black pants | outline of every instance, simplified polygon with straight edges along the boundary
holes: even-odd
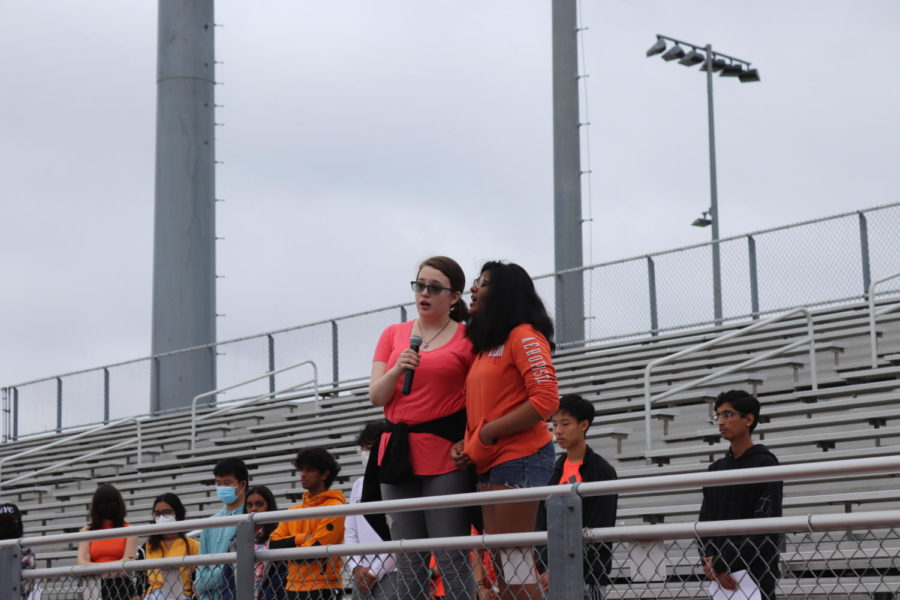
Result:
[[[129,600],[138,595],[136,588],[132,580],[129,576],[117,576],[119,577],[101,578],[101,596],[102,600]]]

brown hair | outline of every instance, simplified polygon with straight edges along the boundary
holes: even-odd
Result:
[[[444,256],[434,256],[423,261],[419,266],[419,271],[424,267],[428,266],[439,271],[449,279],[451,289],[455,292],[463,293],[465,285],[465,276],[463,271],[459,264],[451,258]],[[468,308],[462,296],[453,305],[450,310],[450,317],[457,322],[464,322],[468,320],[469,314]]]

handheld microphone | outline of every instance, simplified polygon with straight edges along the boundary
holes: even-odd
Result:
[[[414,374],[414,370],[410,369],[406,369],[404,373],[404,378],[401,390],[402,394],[406,395],[410,394]],[[423,341],[422,337],[413,334],[410,338],[410,348],[415,351],[418,352]]]

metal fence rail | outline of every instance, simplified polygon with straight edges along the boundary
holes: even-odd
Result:
[[[3,440],[12,440],[22,436],[142,414],[150,405],[151,369],[166,369],[166,359],[179,353],[203,350],[215,353],[220,388],[309,358],[322,367],[325,381],[346,382],[368,377],[374,344],[383,327],[414,315],[414,305],[410,302],[201,346],[8,385],[2,388]],[[900,271],[900,202],[718,240],[722,264],[723,322],[755,319],[800,306],[815,307],[866,300],[872,281]],[[561,276],[580,271],[585,279],[585,340],[566,342],[564,346],[652,335],[714,324],[711,246],[712,241],[535,277],[535,283],[551,314],[555,312],[555,282]],[[254,396],[270,391],[264,380],[247,393]],[[877,292],[882,297],[898,292],[895,286],[885,286]],[[29,411],[22,412],[19,405],[28,405]]]
[[[625,480],[290,510],[89,532],[52,535],[0,541],[0,589],[11,590],[23,584],[41,590],[41,599],[100,597],[115,590],[129,597],[141,596],[153,585],[178,586],[176,597],[203,578],[189,574],[197,569],[216,576],[217,585],[231,585],[231,597],[241,600],[253,598],[252,574],[257,563],[281,573],[278,585],[314,584],[335,589],[335,597],[343,597],[352,583],[345,566],[350,556],[417,555],[423,559],[455,552],[464,559],[458,571],[442,570],[444,585],[461,585],[473,592],[478,582],[502,587],[511,581],[534,586],[547,583],[549,598],[582,598],[587,587],[610,598],[707,598],[709,584],[704,575],[702,550],[708,539],[723,540],[739,549],[749,547],[750,553],[737,552],[740,560],[746,560],[753,577],[759,580],[761,572],[755,558],[763,559],[762,577],[770,574],[775,593],[804,598],[872,598],[874,594],[896,591],[900,576],[900,510],[794,516],[776,518],[646,525],[582,530],[580,497],[639,490],[660,491],[759,481],[806,479],[844,474],[900,472],[900,456],[731,471],[664,476]],[[504,503],[545,498],[548,503],[548,532],[407,540],[362,544],[337,544],[277,550],[256,549],[253,535],[258,524],[279,521],[317,519],[373,512],[395,512],[452,506]],[[53,544],[176,532],[231,525],[238,526],[233,553],[21,570],[18,560],[24,548],[40,549]],[[761,551],[758,540],[777,536],[778,545]],[[597,560],[601,549],[608,552],[608,560]],[[402,585],[410,585],[408,576],[398,578]],[[166,571],[188,576],[165,577]],[[306,571],[296,565],[315,565]]]

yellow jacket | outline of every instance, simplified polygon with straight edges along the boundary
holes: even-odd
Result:
[[[344,517],[310,519],[294,521],[280,522],[270,537],[270,549],[339,544],[343,542],[344,532]],[[343,587],[341,576],[342,562],[340,558],[292,561],[288,564],[288,577],[284,588],[289,591],[308,591],[318,589],[334,589]],[[308,492],[303,494],[303,503],[289,508],[294,509],[345,504],[345,499],[341,490],[327,490],[311,498]]]
[[[148,544],[145,544],[145,559],[154,559],[196,555],[199,554],[200,542],[192,538],[178,538],[173,541],[171,546],[167,548],[163,540],[157,549],[151,550]],[[148,583],[147,593],[161,588],[165,579],[164,573],[159,569],[151,569],[147,571]],[[194,568],[180,568],[184,592],[184,596],[190,597],[193,591],[191,577]],[[171,596],[171,590],[167,590]]]

